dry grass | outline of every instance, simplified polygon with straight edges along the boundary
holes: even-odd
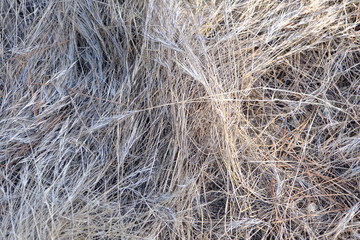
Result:
[[[360,0],[354,0],[191,0],[0,0],[0,239],[360,239]]]

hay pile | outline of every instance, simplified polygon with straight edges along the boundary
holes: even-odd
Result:
[[[0,239],[360,239],[360,0],[196,0],[1,0],[0,9]]]

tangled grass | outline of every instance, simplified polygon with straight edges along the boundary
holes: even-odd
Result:
[[[1,0],[0,8],[0,239],[360,239],[360,0],[352,0],[122,0]]]

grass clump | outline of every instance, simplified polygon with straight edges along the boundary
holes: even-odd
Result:
[[[48,0],[1,0],[0,8],[0,239],[360,239],[360,167],[359,162],[360,132],[360,0],[229,1],[145,0],[62,1]]]

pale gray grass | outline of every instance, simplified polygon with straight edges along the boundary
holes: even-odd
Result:
[[[98,0],[1,0],[0,8],[0,239],[359,239],[360,233],[360,114],[360,0],[237,0]]]

